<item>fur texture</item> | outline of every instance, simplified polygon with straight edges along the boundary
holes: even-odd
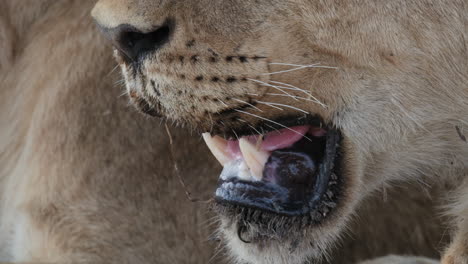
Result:
[[[0,198],[0,261],[14,262],[67,263],[207,263],[221,263],[228,258],[222,249],[226,241],[210,242],[212,216],[203,204],[189,202],[174,170],[173,161],[177,162],[189,189],[195,197],[208,198],[213,192],[219,168],[198,137],[178,128],[171,127],[175,157],[169,155],[171,147],[164,127],[159,125],[160,121],[145,118],[127,108],[115,83],[119,81],[108,46],[95,29],[89,14],[95,1],[53,1],[49,0],[25,1],[8,0],[0,3]],[[409,65],[400,61],[399,67],[417,70],[429,90],[418,85],[394,90],[406,111],[402,114],[398,105],[383,102],[381,91],[390,87],[360,86],[362,91],[350,90],[339,96],[353,102],[338,124],[349,132],[350,144],[362,147],[362,153],[372,154],[372,164],[356,164],[356,186],[350,197],[356,205],[348,210],[358,217],[349,217],[340,243],[329,241],[329,260],[337,263],[354,262],[389,254],[422,255],[438,259],[438,250],[445,249],[444,227],[437,218],[433,206],[442,205],[441,201],[432,197],[443,197],[456,186],[463,195],[466,148],[455,126],[464,134],[466,89],[460,85],[467,67],[457,62],[466,60],[466,51],[460,50],[459,41],[437,42],[430,38],[421,40],[420,49],[446,50],[443,54],[432,53],[428,55],[412,48],[398,58],[412,61]],[[112,27],[113,20],[128,17],[128,22],[149,21],[150,26],[156,22],[132,13],[140,7],[154,12],[149,2],[103,1],[101,5],[106,14],[113,14],[113,9],[128,10],[107,18]],[[463,259],[464,221],[456,217],[453,245],[449,251],[447,261]],[[383,67],[377,62],[364,77],[377,76],[390,83],[400,80],[397,75],[407,69]],[[451,191],[450,215],[461,216],[466,212],[465,200]],[[331,83],[343,84],[343,90],[359,79],[352,75],[346,70]],[[385,171],[381,174],[393,179],[405,178],[398,188],[366,171]],[[365,64],[355,53],[345,65]],[[359,120],[380,125],[366,127],[354,119],[353,113],[359,113]],[[300,61],[304,54],[284,54],[291,61]],[[410,179],[436,185],[432,188],[411,183]],[[235,12],[225,26],[240,23]],[[200,31],[214,34],[219,29],[208,26]],[[333,52],[340,44],[324,40]],[[377,102],[396,110],[386,112],[379,108]],[[369,192],[357,192],[364,184],[368,184]],[[457,23],[451,21],[454,33],[461,30]],[[216,41],[207,34],[201,41]],[[463,16],[446,16],[464,22]],[[465,34],[446,33],[448,38]],[[421,80],[415,77],[410,83],[420,84]],[[462,13],[462,8],[455,9],[440,8]],[[387,187],[384,195],[378,191],[383,186]],[[329,76],[305,70],[307,74]],[[425,55],[420,57],[408,56],[414,53]],[[326,103],[332,106],[334,101],[328,98]],[[335,95],[340,91],[330,90],[330,94]],[[429,65],[423,61],[438,61]],[[316,58],[306,57],[308,63]],[[427,73],[428,66],[436,67]],[[295,13],[303,9],[299,4]],[[302,76],[292,75],[291,80]]]
[[[417,181],[428,185],[451,184],[460,188],[449,192],[468,193],[466,184],[468,148],[464,131],[467,124],[468,98],[467,6],[463,0],[446,2],[430,0],[408,1],[308,1],[302,0],[280,1],[221,1],[205,0],[185,2],[170,0],[156,1],[100,0],[93,11],[94,18],[119,48],[116,54],[125,78],[128,92],[137,107],[147,113],[159,115],[199,131],[231,136],[252,134],[279,119],[298,120],[305,113],[321,116],[326,123],[339,129],[344,134],[342,170],[343,192],[336,209],[320,224],[303,227],[300,218],[280,230],[268,227],[270,223],[285,223],[279,216],[263,226],[238,218],[239,214],[221,210],[221,236],[232,256],[240,263],[302,263],[309,259],[321,259],[338,240],[361,201],[375,191],[392,182]],[[139,57],[122,45],[122,35],[116,34],[124,25],[144,35],[165,27],[169,39]],[[445,263],[462,263],[466,262],[466,201],[459,195],[451,206],[460,209],[455,213],[457,229],[453,243],[445,258]],[[238,235],[240,221],[247,231],[243,236],[257,238],[253,243],[245,243]]]
[[[309,259],[321,259],[338,239],[362,200],[376,190],[393,182],[416,181],[429,185],[448,184],[458,188],[450,190],[459,193],[450,207],[455,208],[456,228],[454,240],[444,259],[444,263],[467,263],[466,201],[461,194],[468,193],[467,179],[468,147],[464,132],[467,124],[468,99],[467,5],[463,0],[446,2],[430,0],[410,1],[306,1],[302,0],[280,1],[217,1],[207,0],[184,2],[170,0],[156,1],[100,0],[93,11],[94,17],[116,43],[119,39],[110,33],[122,25],[128,25],[142,33],[148,33],[168,24],[169,41],[142,56],[125,60],[125,50],[117,53],[130,95],[137,107],[148,113],[156,113],[181,124],[190,126],[198,131],[237,136],[236,130],[275,122],[278,118],[299,119],[304,112],[321,116],[326,123],[340,129],[344,136],[342,170],[345,187],[337,208],[318,226],[291,225],[279,231],[247,221],[247,236],[260,238],[248,245],[239,238],[239,220],[235,214],[221,211],[221,235],[233,257],[240,263],[302,263]]]

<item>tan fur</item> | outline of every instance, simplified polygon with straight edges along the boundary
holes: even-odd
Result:
[[[0,261],[54,263],[208,263],[215,254],[217,243],[207,242],[212,230],[207,227],[211,217],[204,204],[189,203],[174,171],[167,134],[158,121],[142,117],[127,107],[119,89],[113,88],[118,80],[108,46],[95,29],[89,16],[94,1],[24,1],[9,0],[0,3],[0,195]],[[298,105],[332,120],[333,109],[343,109],[338,124],[346,134],[349,151],[356,153],[349,177],[354,179],[342,217],[323,228],[333,234],[333,223],[346,229],[340,244],[333,240],[323,242],[334,245],[328,256],[337,263],[350,263],[389,254],[421,255],[437,258],[437,251],[444,249],[443,235],[446,228],[440,224],[433,207],[443,202],[432,197],[441,197],[455,186],[462,195],[467,193],[463,179],[466,174],[467,145],[460,138],[454,126],[467,128],[466,49],[466,11],[462,2],[443,3],[427,1],[409,3],[404,12],[391,12],[395,6],[361,6],[361,11],[345,8],[333,2],[313,9],[298,1],[286,12],[275,12],[282,1],[273,1],[251,14],[245,1],[237,1],[218,28],[213,22],[221,20],[212,11],[200,7],[221,8],[231,1],[185,1],[195,6],[194,10],[208,15],[187,16],[186,26],[193,31],[198,42],[224,54],[238,48],[237,52],[278,54],[278,62],[315,63],[340,67],[338,71],[307,70],[289,75],[280,80],[299,86],[307,83],[317,97],[330,107],[326,110],[311,104]],[[208,198],[214,190],[219,167],[198,138],[181,129],[172,127],[176,160],[193,196]],[[167,1],[122,1],[100,1],[95,16],[105,18],[107,25],[114,26],[124,20],[142,28],[159,24],[167,12],[190,12],[190,8],[175,5],[167,10],[151,5],[158,2],[171,6]],[[457,217],[453,246],[448,251],[447,263],[464,263],[466,223]],[[453,194],[448,212],[454,216],[466,216],[467,200]],[[401,179],[439,186],[427,193],[419,186],[394,188],[388,181]],[[246,71],[262,73],[268,66],[238,66],[219,70],[220,75]],[[165,103],[177,119],[186,114],[185,109],[176,109],[177,95],[168,94]],[[217,93],[222,86],[207,86],[205,95],[199,89],[192,103]],[[399,37],[391,38],[377,26],[386,18]],[[260,30],[250,30],[258,19],[267,19],[266,14],[274,14]],[[200,116],[204,110],[201,105],[188,120],[206,121]],[[214,73],[211,69],[202,65],[191,70],[195,73]],[[235,87],[232,91],[258,91],[257,85],[249,84],[247,88]],[[370,34],[354,34],[365,24]],[[393,102],[384,101],[389,91],[395,95]],[[221,253],[213,263],[221,263],[226,257]],[[213,112],[220,104],[204,105]],[[389,189],[387,195],[377,192],[383,186]],[[269,98],[282,103],[297,103],[277,98]],[[346,212],[352,212],[357,216],[350,221]],[[313,44],[301,53],[303,43]],[[229,33],[227,38],[212,38],[213,34],[224,36]],[[300,33],[304,30],[311,32],[307,38]],[[311,252],[298,252],[299,259]],[[280,32],[271,35],[271,27]],[[270,110],[269,117],[279,113]],[[361,16],[359,12],[376,16]],[[271,71],[284,69],[274,66]]]
[[[100,0],[93,12],[95,19],[108,32],[120,25],[128,24],[145,34],[172,20],[174,24],[170,41],[137,63],[126,63],[117,52],[129,93],[137,105],[142,102],[165,117],[203,132],[227,133],[248,123],[253,126],[268,119],[297,116],[303,111],[320,116],[343,132],[345,193],[338,208],[329,219],[320,225],[301,230],[288,229],[289,236],[279,237],[273,233],[266,239],[257,243],[246,244],[239,240],[237,223],[232,216],[221,215],[221,232],[229,251],[239,262],[260,263],[301,263],[310,258],[321,258],[346,228],[349,219],[363,199],[376,190],[392,182],[416,180],[429,185],[447,183],[459,187],[462,194],[468,191],[466,183],[468,148],[463,132],[467,124],[468,100],[467,6],[464,0],[445,2],[431,0],[409,1],[303,1],[219,1],[205,0],[185,2],[170,0],[160,1]],[[452,215],[458,217],[456,234],[445,262],[464,263],[466,259],[466,203],[459,195],[454,201],[460,212]],[[271,86],[272,82],[289,87],[300,87],[304,91],[293,91]],[[256,104],[256,108],[236,111],[245,102]],[[279,73],[292,68],[291,64],[315,66]],[[250,234],[263,233],[250,224]],[[291,254],[290,245],[294,245],[295,251]],[[288,63],[289,67],[277,63]]]

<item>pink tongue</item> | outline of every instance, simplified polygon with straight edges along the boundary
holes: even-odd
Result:
[[[297,126],[287,129],[283,129],[266,134],[260,148],[262,150],[271,152],[280,149],[288,148],[303,138],[311,128],[310,126]],[[237,159],[242,157],[239,145],[239,141],[230,140],[228,143],[228,151],[233,158]],[[247,139],[254,144],[257,144],[258,138],[260,136],[248,136]]]
[[[311,126],[295,126],[297,127],[292,127],[288,129],[283,129],[278,131],[274,131],[269,133],[265,135],[264,140],[261,146],[262,150],[270,151],[274,151],[279,149],[283,149],[291,146],[295,143],[302,139],[307,133]]]

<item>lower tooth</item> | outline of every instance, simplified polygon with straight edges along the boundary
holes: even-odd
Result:
[[[239,168],[238,174],[238,178],[242,180],[248,181],[252,181],[253,179],[250,171],[249,168],[245,162],[242,162]]]

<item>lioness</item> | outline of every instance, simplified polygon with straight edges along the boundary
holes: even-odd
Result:
[[[456,232],[443,260],[447,264],[468,262],[468,184],[467,180],[468,146],[465,134],[468,123],[468,4],[464,0],[447,1],[425,0],[368,1],[244,0],[220,1],[210,0],[188,1],[164,0],[100,0],[92,13],[102,30],[115,45],[115,55],[123,73],[128,93],[135,106],[148,115],[162,117],[202,133],[206,143],[223,167],[215,195],[216,209],[221,219],[220,233],[230,253],[238,263],[302,263],[310,259],[320,259],[345,228],[350,217],[364,198],[388,183],[415,179],[428,184],[451,184],[449,213],[455,217]]]
[[[369,56],[361,69],[351,65],[359,61],[349,54],[334,63],[327,60],[331,57],[316,48],[351,47],[350,38],[345,44],[331,43],[310,49],[309,56],[322,54],[321,63],[335,73],[311,71],[309,67],[270,79],[286,84],[272,83],[269,102],[277,108],[256,105],[263,113],[246,107],[243,111],[275,120],[285,114],[295,119],[296,114],[277,103],[299,108],[311,108],[310,112],[324,124],[323,129],[305,134],[324,132],[334,128],[346,140],[342,157],[343,170],[337,194],[336,207],[319,223],[305,221],[303,232],[295,241],[291,237],[298,229],[295,218],[284,216],[284,226],[273,226],[263,234],[256,233],[264,228],[260,215],[278,223],[277,214],[262,210],[238,223],[240,232],[229,235],[229,224],[242,219],[236,212],[242,208],[218,199],[214,220],[204,204],[188,201],[186,191],[192,192],[192,198],[207,199],[216,189],[217,175],[221,169],[197,135],[180,128],[160,126],[160,120],[145,118],[126,107],[127,99],[119,96],[121,79],[115,70],[109,47],[97,32],[89,15],[95,1],[55,0],[3,0],[0,6],[0,262],[41,263],[225,263],[223,261],[249,258],[249,253],[259,250],[258,255],[279,262],[311,255],[310,262],[325,257],[332,263],[353,263],[389,254],[416,255],[439,258],[437,250],[443,250],[449,233],[432,208],[444,200],[430,198],[441,192],[443,198],[460,198],[454,193],[447,194],[446,189],[462,188],[463,178],[444,181],[418,177],[434,166],[440,178],[462,175],[463,165],[460,156],[451,156],[449,170],[438,163],[449,157],[445,151],[424,160],[428,153],[413,154],[416,148],[443,148],[453,140],[450,155],[461,154],[464,135],[462,109],[446,97],[429,97],[430,87],[448,89],[453,94],[462,92],[453,71],[463,72],[463,64],[455,64],[452,54],[444,60],[432,53],[436,65],[427,64],[428,55],[420,51],[441,47],[434,39],[419,39],[420,49],[406,50],[409,55],[419,54],[418,60],[395,53],[395,62],[414,59],[411,64],[369,68]],[[258,36],[258,49],[271,45],[267,35],[279,38],[274,48],[295,47],[288,53],[290,62],[306,61],[306,67],[315,59],[296,52],[311,40],[307,38],[300,41],[303,23],[294,24],[294,17],[280,19],[291,12],[311,10],[308,4],[295,5],[293,9],[277,9],[293,3],[256,3],[251,10],[243,2],[213,1],[191,17],[181,15],[204,4],[186,0],[188,4],[163,13],[171,16],[173,30],[192,25],[195,37],[182,44],[200,50],[205,45],[225,58],[215,63],[200,51],[192,74],[205,68],[211,74],[215,66],[236,76],[234,67],[255,69],[249,58],[242,56],[243,47],[229,55],[220,53],[223,43],[254,42],[252,36]],[[382,89],[377,73],[390,79],[409,78],[416,84],[425,78],[429,86],[388,87],[404,95],[405,109],[420,125],[415,126],[406,115],[397,122],[411,123],[409,128],[401,127],[402,140],[390,131],[368,133],[371,141],[380,136],[387,141],[350,147],[366,133],[351,129],[355,125],[364,125],[362,119],[350,119],[359,114],[371,116],[376,122],[366,125],[383,127],[392,120],[375,120],[383,112],[373,112]],[[102,2],[95,14],[110,23],[130,17],[126,27],[136,29],[145,21],[152,24],[161,10],[156,1],[127,3],[120,1],[111,4]],[[318,94],[330,81],[341,82],[350,94],[337,123],[322,116],[332,105]],[[214,86],[195,80],[200,87],[192,100],[178,102],[182,107],[196,100],[201,92],[212,93],[209,88],[230,88],[241,83],[237,80],[213,80]],[[431,263],[427,259],[391,256],[364,263]],[[372,175],[380,176],[383,169],[387,176],[409,176],[403,181],[382,182],[378,187]],[[161,115],[140,99],[142,90],[130,94],[146,113]],[[364,73],[370,86],[351,85],[354,76],[351,70]],[[271,59],[281,53],[253,54],[259,63],[277,63]],[[309,104],[315,98],[328,107],[318,116]],[[450,215],[461,215],[462,203],[450,199]],[[399,71],[403,67],[415,68],[425,74],[413,75]],[[369,153],[349,154],[352,148],[369,146]],[[303,248],[307,240],[311,246],[328,244],[322,251]],[[322,27],[316,27],[323,32],[316,37],[339,37]],[[265,123],[264,132],[276,129],[285,134],[279,125]],[[243,246],[246,252],[234,255],[232,244]],[[270,250],[275,244],[287,254],[280,256]],[[448,53],[456,54],[456,41],[450,41]],[[361,163],[366,154],[373,158],[374,165]],[[219,27],[233,31],[230,37],[219,33]],[[333,74],[346,75],[342,80],[324,78]],[[226,119],[225,126],[238,131],[238,126]],[[211,235],[219,220],[225,228]],[[401,156],[401,162],[395,162],[398,149],[406,150]],[[296,88],[307,89],[314,79],[314,90],[302,92]],[[359,174],[350,174],[349,164],[355,165]],[[278,65],[272,65],[268,72],[283,71]],[[253,33],[254,23],[266,30]],[[343,17],[360,18],[348,10]],[[427,67],[445,71],[425,73]],[[444,114],[450,117],[451,125],[445,125]],[[236,38],[244,28],[247,38]],[[229,106],[237,101],[220,98]],[[289,21],[291,28],[275,26]],[[363,184],[368,184],[369,190],[358,192]],[[374,48],[385,40],[376,37]],[[437,105],[444,105],[444,112],[434,110]],[[293,36],[289,42],[279,32]],[[462,52],[456,59],[463,61],[466,54]],[[353,210],[352,222],[345,214]],[[178,69],[183,75],[189,64]],[[319,19],[312,11],[309,20]],[[399,115],[399,109],[385,114]],[[454,31],[462,22],[451,24]],[[365,42],[355,46],[368,49]],[[231,2],[229,15],[223,14]],[[399,11],[412,11],[408,5]],[[403,45],[397,37],[395,47]],[[195,106],[202,112],[205,104]],[[176,43],[173,36],[167,46]],[[161,85],[157,76],[153,85]],[[341,239],[331,239],[338,232]],[[268,25],[279,30],[270,32]],[[155,46],[152,38],[147,47]],[[241,81],[249,87],[252,81]],[[449,106],[460,112],[449,112]],[[157,54],[152,50],[147,58]],[[422,99],[433,104],[421,104]],[[379,98],[384,104],[388,97]],[[456,99],[462,102],[463,93]],[[369,172],[373,166],[377,174]],[[432,112],[438,113],[428,120]],[[395,17],[393,13],[384,19]],[[443,19],[433,23],[445,23]]]

